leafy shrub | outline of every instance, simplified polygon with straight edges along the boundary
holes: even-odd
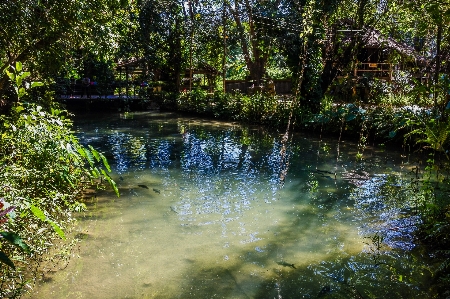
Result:
[[[198,113],[203,114],[201,113],[206,113],[211,111],[210,102],[211,96],[209,96],[207,92],[200,89],[196,89],[189,92],[181,92],[177,99],[177,103],[178,109],[184,112]]]
[[[0,222],[4,231],[0,231],[0,297],[18,297],[25,291],[24,286],[35,279],[39,266],[45,261],[56,261],[60,258],[67,258],[71,243],[64,243],[65,233],[70,230],[75,220],[73,212],[84,210],[85,206],[79,200],[83,191],[93,185],[102,186],[98,179],[106,179],[118,195],[118,189],[107,173],[110,169],[105,157],[90,146],[86,148],[80,145],[71,132],[71,121],[66,118],[66,112],[51,108],[47,113],[41,106],[29,105],[25,108],[20,100],[28,94],[24,80],[30,74],[23,71],[21,62],[16,65],[5,71],[13,84],[16,94],[15,99],[7,99],[14,104],[9,114],[0,116],[0,203]],[[30,87],[42,86],[41,82],[33,82]],[[49,255],[49,250],[54,250],[58,255]]]
[[[288,99],[259,92],[251,95],[243,94],[237,91],[233,93],[228,93],[218,92],[211,94],[203,90],[193,90],[193,91],[180,93],[177,99],[177,106],[179,111],[199,114],[224,119],[233,120],[237,120],[249,123],[271,125],[275,126],[286,123],[290,113],[291,101]]]
[[[29,250],[21,250],[12,244],[1,242],[1,250],[15,263],[15,269],[8,267],[0,267],[1,284],[0,289],[0,298],[18,294],[26,283],[34,278],[39,264],[46,259],[49,249],[58,245],[66,247],[60,240],[65,238],[65,231],[70,229],[75,220],[72,213],[85,209],[84,205],[78,201],[82,192],[88,187],[98,183],[93,180],[101,177],[109,181],[117,192],[117,188],[106,172],[111,170],[104,156],[91,147],[87,149],[80,145],[77,140],[70,132],[71,122],[63,116],[62,111],[54,110],[50,113],[43,111],[40,106],[34,108],[26,109],[19,105],[13,109],[12,117],[0,116],[0,132],[2,136],[0,143],[0,195],[6,208],[12,206],[16,208],[9,213],[9,218],[3,227],[6,231],[18,233],[28,246]],[[99,165],[104,165],[106,169],[102,169]]]

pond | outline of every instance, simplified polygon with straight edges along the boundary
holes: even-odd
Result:
[[[81,240],[69,263],[59,270],[46,273],[35,288],[32,298],[410,298],[426,297],[430,276],[420,257],[421,248],[414,243],[412,235],[419,220],[411,213],[412,197],[401,185],[410,180],[411,157],[402,153],[367,147],[362,160],[357,159],[357,146],[353,143],[296,134],[283,144],[282,135],[232,123],[184,117],[168,113],[145,112],[123,115],[91,116],[76,119],[75,128],[81,142],[101,150],[108,158],[113,169],[112,176],[121,191],[119,199],[110,189],[99,192],[87,202],[88,210],[80,215],[76,232]]]

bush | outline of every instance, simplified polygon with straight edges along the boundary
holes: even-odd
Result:
[[[213,94],[208,93],[202,90],[193,90],[193,91],[180,93],[177,99],[177,103],[178,111],[198,114],[202,115],[211,116],[222,119],[242,121],[247,123],[262,124],[273,126],[278,126],[282,124],[286,124],[290,113],[291,105],[291,101],[277,96],[269,95],[259,92],[251,95],[243,94],[239,92],[229,93],[224,93],[219,91]]]
[[[46,260],[54,260],[55,256],[48,256],[49,248],[58,248],[58,252],[68,252],[71,243],[60,242],[65,238],[65,231],[70,230],[75,220],[72,212],[84,210],[84,205],[78,201],[83,190],[95,183],[94,179],[102,177],[110,181],[117,193],[117,188],[104,169],[98,167],[101,163],[109,170],[105,157],[92,148],[88,149],[81,146],[71,132],[71,122],[64,117],[62,111],[54,110],[50,113],[44,112],[40,106],[28,110],[19,105],[14,108],[11,116],[0,116],[0,132],[2,136],[0,143],[0,195],[6,208],[15,207],[8,215],[9,220],[1,227],[8,232],[15,232],[27,246],[28,250],[23,250],[14,244],[0,240],[1,251],[14,262],[15,268],[0,263],[0,297],[15,297],[24,291],[23,287],[36,276],[39,265]]]

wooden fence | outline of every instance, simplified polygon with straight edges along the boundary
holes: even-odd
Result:
[[[261,84],[261,86],[255,85],[253,81],[239,80],[226,80],[225,83],[225,89],[227,93],[239,91],[240,93],[247,94],[253,94],[256,90],[260,90],[267,89],[269,84]],[[292,81],[289,79],[284,79],[280,80],[273,80],[274,92],[279,95],[286,95],[292,93]],[[273,87],[269,88],[273,90]]]

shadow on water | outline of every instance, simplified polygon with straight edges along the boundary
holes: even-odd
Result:
[[[267,258],[259,258],[249,267],[238,265],[227,267],[217,267],[203,268],[199,271],[200,265],[196,265],[187,271],[189,277],[180,289],[183,298],[321,298],[410,298],[427,297],[427,287],[423,284],[421,290],[401,281],[393,274],[392,268],[384,269],[367,261],[357,261],[351,257],[342,258],[338,260],[325,260],[317,264],[293,267],[280,265],[275,261],[276,254],[272,252],[271,256]],[[272,277],[264,279],[252,277],[252,273],[267,272],[267,276]]]
[[[418,256],[404,257],[400,251],[387,254],[380,252],[362,252],[352,256],[344,252],[337,254],[332,254],[317,263],[304,264],[301,259],[278,255],[278,251],[283,244],[268,244],[261,250],[235,252],[239,257],[239,262],[228,266],[213,266],[191,261],[191,266],[185,271],[188,278],[180,285],[182,298],[347,298],[363,299],[368,298],[412,298],[427,297],[428,287],[427,282],[431,279],[430,273],[423,269],[414,273],[416,265],[414,260]],[[300,226],[296,222],[295,229],[281,231],[278,237],[288,243],[297,241],[298,236],[297,229],[308,230],[308,223]],[[375,259],[372,254],[380,255]]]

